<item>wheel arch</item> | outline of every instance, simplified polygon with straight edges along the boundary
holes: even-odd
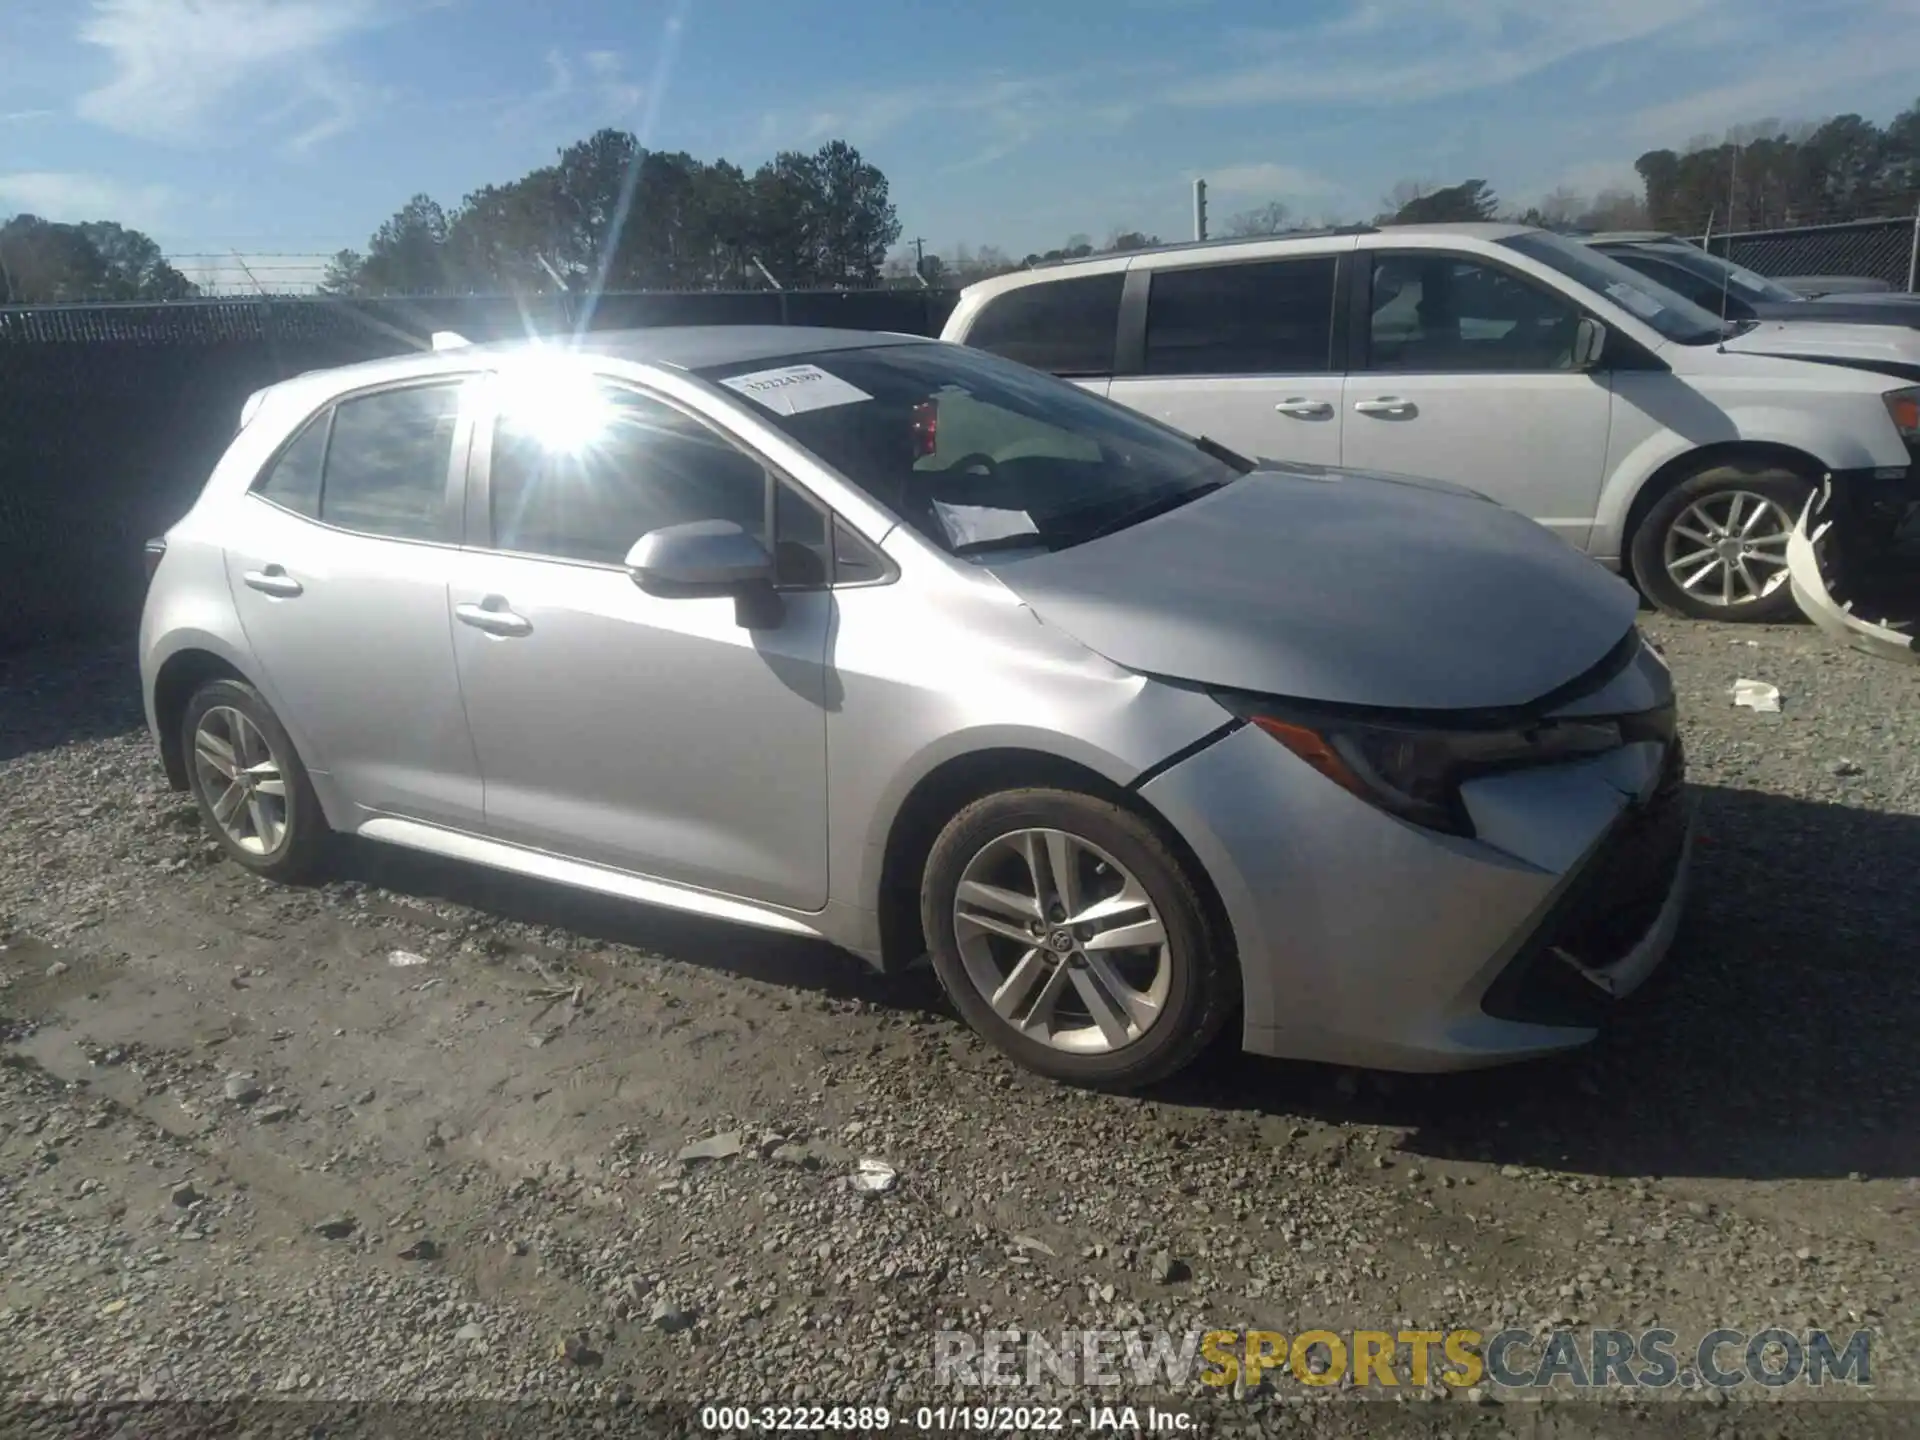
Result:
[[[970,751],[944,759],[916,781],[897,808],[886,833],[877,900],[882,963],[893,969],[926,952],[920,917],[920,890],[927,859],[942,828],[968,804],[1000,790],[1046,787],[1085,793],[1127,809],[1147,822],[1172,850],[1204,904],[1209,929],[1216,943],[1224,944],[1237,967],[1238,954],[1228,913],[1209,873],[1176,827],[1136,792],[1081,762],[1038,749],[1004,745]]]
[[[170,787],[179,792],[189,788],[181,727],[186,708],[192,697],[202,686],[215,679],[231,679],[258,689],[253,680],[230,659],[212,649],[188,644],[169,655],[156,672],[152,693],[154,728],[164,771]]]
[[[1619,551],[1623,572],[1630,569],[1626,562],[1639,529],[1654,506],[1676,486],[1698,473],[1722,465],[1743,461],[1776,465],[1816,485],[1828,467],[1807,451],[1782,442],[1758,440],[1736,440],[1703,445],[1670,458],[1648,475],[1631,497],[1622,526]]]

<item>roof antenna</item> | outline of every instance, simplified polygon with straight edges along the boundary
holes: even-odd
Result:
[[[1727,337],[1727,312],[1729,304],[1729,290],[1732,270],[1730,259],[1725,259],[1722,268],[1722,299],[1720,316],[1721,324],[1720,340],[1717,348],[1719,353],[1725,353],[1725,341]],[[1714,219],[1718,211],[1710,211],[1705,234],[1701,244],[1708,254],[1712,255],[1711,246]]]

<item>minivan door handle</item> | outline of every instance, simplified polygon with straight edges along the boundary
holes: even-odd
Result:
[[[1376,399],[1357,401],[1353,408],[1358,414],[1388,418],[1410,418],[1418,413],[1414,403],[1394,396],[1384,396]]]
[[[1307,419],[1323,419],[1331,417],[1335,410],[1330,402],[1309,400],[1305,398],[1291,398],[1276,404],[1275,409],[1278,413],[1292,418]]]
[[[531,633],[533,627],[528,619],[511,611],[502,597],[488,596],[481,604],[463,603],[454,606],[455,617],[463,623],[493,635],[507,637],[519,637]]]
[[[304,588],[301,583],[287,574],[283,566],[276,563],[266,565],[263,569],[246,571],[243,575],[243,581],[249,587],[268,595],[283,598],[293,598],[302,594]]]

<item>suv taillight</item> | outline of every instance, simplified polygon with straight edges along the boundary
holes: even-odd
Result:
[[[144,557],[147,580],[151,581],[157,570],[166,551],[167,543],[164,537],[155,537],[147,540],[144,545]]]

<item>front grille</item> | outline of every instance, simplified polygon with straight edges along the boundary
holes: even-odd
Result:
[[[1590,970],[1604,970],[1622,960],[1653,926],[1672,888],[1684,851],[1687,829],[1684,749],[1677,738],[1668,751],[1657,788],[1647,801],[1628,812],[1482,999],[1482,1010],[1491,1017],[1533,1024],[1588,1027],[1600,1025],[1613,1004],[1612,998],[1561,958],[1563,953]]]

